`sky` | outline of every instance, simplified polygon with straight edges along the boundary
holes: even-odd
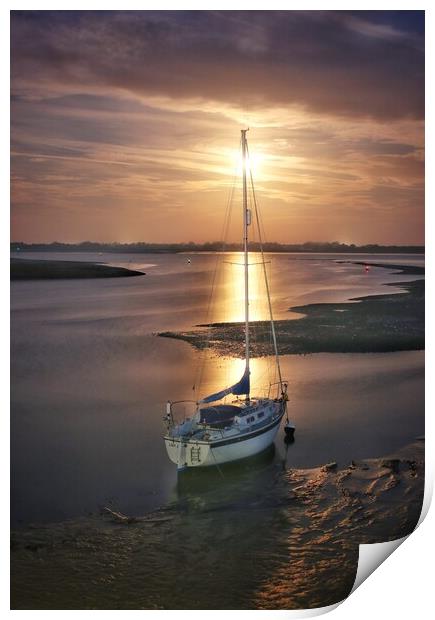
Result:
[[[240,167],[238,152],[241,129],[249,127],[248,137],[257,194],[268,242],[297,243],[308,241],[337,241],[345,243],[424,244],[424,11],[11,11],[11,240],[29,242],[78,242],[86,240],[105,242],[199,242],[219,240],[234,175]],[[231,241],[240,239],[238,229],[230,234]]]

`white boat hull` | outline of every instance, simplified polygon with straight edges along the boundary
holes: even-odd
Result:
[[[263,451],[273,443],[279,428],[283,413],[281,413],[273,422],[260,432],[258,431],[248,434],[213,442],[209,442],[192,439],[188,441],[184,438],[165,437],[165,443],[168,455],[171,461],[177,464],[178,469],[184,469],[190,467],[205,467],[227,463],[253,456]]]

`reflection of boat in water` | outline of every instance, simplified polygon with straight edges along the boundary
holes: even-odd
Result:
[[[273,443],[282,419],[287,410],[287,384],[282,379],[279,361],[269,288],[261,239],[261,230],[257,205],[251,171],[249,171],[253,211],[260,239],[261,259],[268,305],[272,339],[278,382],[269,385],[267,394],[251,396],[249,299],[249,228],[252,222],[252,210],[248,208],[248,189],[247,176],[249,156],[246,135],[247,130],[241,130],[243,212],[243,245],[244,295],[245,357],[245,367],[241,378],[234,384],[205,397],[195,404],[195,413],[180,423],[175,422],[173,406],[177,403],[168,401],[166,415],[167,431],[164,438],[169,458],[181,469],[217,465],[236,461],[261,453]],[[292,435],[295,427],[290,424],[287,416],[286,434]],[[218,403],[230,395],[238,397],[230,403]]]
[[[230,489],[234,486],[238,490],[240,487],[240,483],[244,481],[247,475],[249,479],[255,471],[256,478],[264,476],[269,479],[272,471],[276,471],[273,466],[271,471],[271,466],[275,461],[276,455],[276,451],[274,442],[263,451],[253,456],[232,462],[224,463],[216,467],[191,467],[185,468],[179,472],[177,479],[177,492],[179,498],[190,496],[212,489],[217,489],[225,491],[225,488]],[[219,483],[218,488],[215,483]]]

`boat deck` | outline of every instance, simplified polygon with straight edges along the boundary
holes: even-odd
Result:
[[[244,402],[236,401],[238,405],[217,405],[213,407],[207,407],[200,410],[200,422],[184,432],[178,425],[178,432],[170,433],[171,439],[181,439],[188,442],[211,442],[248,434],[269,426],[281,413],[280,401],[266,398],[259,398]]]

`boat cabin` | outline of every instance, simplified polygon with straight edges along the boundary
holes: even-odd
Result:
[[[200,424],[204,424],[216,428],[224,428],[232,424],[234,421],[235,416],[239,415],[241,411],[240,407],[233,405],[222,405],[224,404],[211,407],[208,407],[200,409]]]
[[[238,405],[229,405],[223,404],[200,409],[200,423],[215,428],[226,428],[235,422],[241,427],[247,427],[261,423],[271,418],[273,414],[274,408],[270,401],[256,400],[252,400],[247,403],[241,403]]]

